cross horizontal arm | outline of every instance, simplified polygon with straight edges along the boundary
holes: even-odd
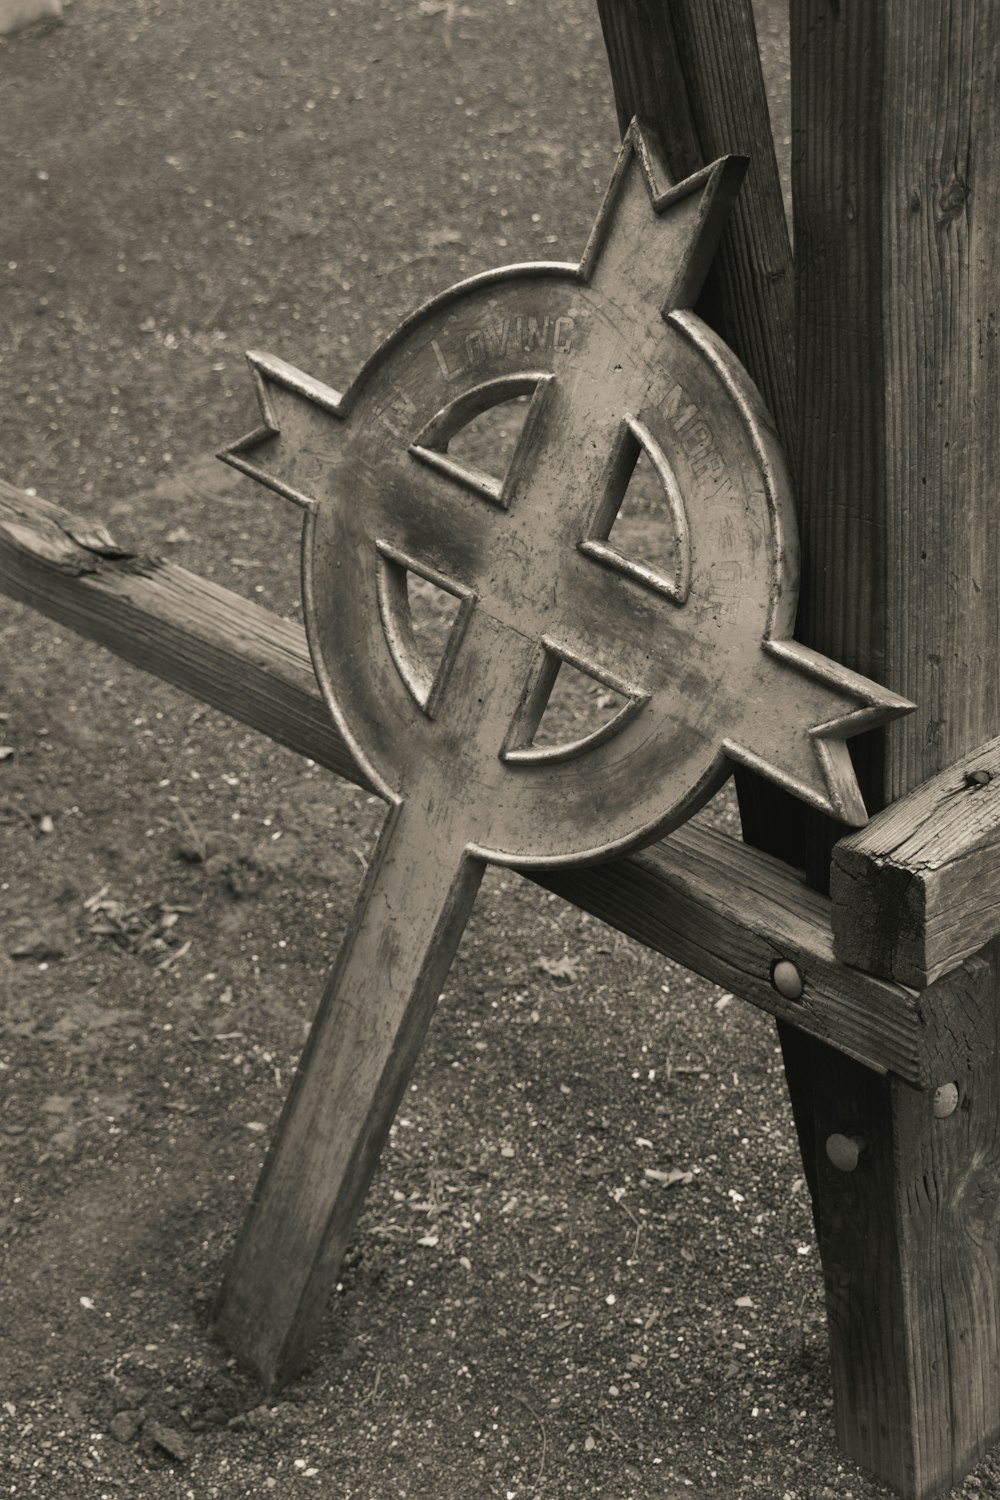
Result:
[[[641,853],[589,869],[547,874],[538,882],[619,930],[873,1067],[923,1087],[939,1076],[942,1060],[933,1021],[935,988],[921,996],[848,967],[832,951],[829,901],[804,887],[794,870],[723,835],[690,824]],[[179,566],[148,557],[121,557],[98,533],[88,534],[63,510],[0,481],[0,590],[349,780],[366,785],[332,722],[315,681],[302,629]],[[799,1001],[783,998],[771,982],[773,965],[783,958],[796,964],[806,986]],[[213,464],[198,487],[221,495],[232,480]]]

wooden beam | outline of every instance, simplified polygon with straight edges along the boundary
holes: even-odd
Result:
[[[629,857],[578,871],[530,877],[621,931],[775,1016],[805,1035],[822,1041],[877,1073],[887,1073],[925,1090],[952,1076],[959,1060],[984,1051],[984,1024],[978,990],[982,978],[978,959],[919,995],[841,964],[833,955],[827,898],[812,890],[783,863],[712,829],[691,823],[651,847]],[[774,985],[775,966],[784,960],[793,963],[804,984],[799,999],[785,998]]]
[[[1000,466],[1000,428],[995,419],[1000,379],[1000,157],[1000,41],[991,14],[974,0],[892,0],[876,5],[799,0],[791,7],[797,316],[798,456],[803,551],[798,635],[810,645],[900,691],[919,705],[916,714],[868,740],[855,757],[870,809],[902,796],[1000,732],[1000,563],[994,543],[995,476]],[[1000,1157],[1000,1102],[995,1045],[969,1055],[955,1076],[961,1107],[940,1119],[894,1083],[852,1066],[830,1047],[785,1035],[786,1069],[816,1210],[826,1280],[838,1435],[850,1455],[911,1498],[931,1496],[957,1482],[1000,1433],[1000,1243],[996,1165]],[[844,1128],[845,1102],[869,1146],[848,1184],[826,1161],[823,1142]],[[996,959],[992,953],[980,980],[995,1036]],[[842,830],[821,829],[820,861]]]
[[[878,809],[998,733],[998,566],[991,540],[992,479],[997,467],[998,186],[996,182],[997,40],[988,16],[970,0],[893,0],[877,6],[799,0],[792,8],[798,328],[796,412],[789,423],[765,363],[749,359],[739,316],[715,325],[744,358],[776,413],[783,438],[796,427],[803,560],[799,638],[915,699],[922,708],[907,724],[852,745],[869,809]],[[781,1026],[786,1067],[826,1265],[838,1430],[848,1451],[911,1496],[933,1494],[978,1457],[998,1428],[997,1235],[982,1223],[982,1203],[994,1200],[998,1117],[992,1048],[962,1069],[962,1100],[977,1117],[935,1121],[905,1092],[844,1061],[835,1051]],[[689,0],[606,0],[600,5],[621,117],[634,108],[650,115],[682,161],[701,130],[707,154],[741,147],[724,86],[745,46],[729,24],[733,12],[746,33],[745,5],[692,6]],[[825,889],[831,848],[843,830],[806,812],[775,808],[768,792],[740,787],[745,834],[751,841],[804,865]],[[844,1101],[852,1099],[873,1140],[858,1171],[843,1179],[825,1158],[826,1135],[843,1129]],[[717,31],[709,78],[687,43],[692,10]],[[748,295],[761,296],[751,268],[758,251],[748,239],[722,248],[742,261]],[[735,95],[744,100],[757,70],[746,57]]]
[[[925,1500],[949,1490],[984,1454],[996,1430],[1000,1312],[995,1265],[1000,1219],[996,1187],[997,1119],[994,1082],[998,1057],[997,953],[989,950],[939,983],[945,988],[963,974],[969,987],[962,998],[981,1015],[981,1053],[970,1047],[940,1079],[941,1094],[915,1091],[890,1078],[884,1079],[801,1033],[791,1032],[795,1083],[812,1094],[797,1104],[812,1128],[800,1135],[817,1189],[814,1202],[826,1293],[838,1440],[851,1456],[906,1496]],[[833,1133],[866,1143],[855,1171],[837,1169],[825,1146]],[[937,1116],[954,1099],[953,1113]]]
[[[842,961],[919,990],[950,971],[1000,933],[1000,739],[993,739],[890,806],[863,829],[835,845],[831,877],[832,919],[835,952]]]
[[[123,555],[106,534],[55,505],[0,481],[0,590],[156,676],[360,785],[366,784],[319,694],[302,628],[179,566],[156,557]],[[234,478],[216,464],[231,489]]]
[[[833,956],[829,899],[808,889],[788,866],[709,829],[690,824],[649,850],[598,867],[539,876],[540,883],[616,928],[818,1038],[832,1042],[866,1066],[924,1086],[937,1080],[945,1061],[932,1017],[951,1002],[946,992],[914,993],[852,970]],[[0,590],[343,777],[365,785],[318,692],[303,629],[176,565],[149,557],[124,556],[102,529],[0,482]],[[797,965],[805,986],[801,999],[785,999],[772,982],[773,965],[784,959]],[[952,1029],[963,1036],[970,1023],[955,1015]]]

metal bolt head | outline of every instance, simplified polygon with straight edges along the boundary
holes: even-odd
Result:
[[[826,1151],[828,1158],[837,1169],[844,1172],[853,1172],[858,1165],[860,1157],[867,1147],[863,1137],[856,1135],[851,1136],[835,1133],[826,1138]]]
[[[933,1113],[936,1118],[946,1118],[955,1112],[959,1099],[959,1093],[957,1085],[952,1081],[939,1086],[934,1092],[933,1101]]]
[[[786,999],[794,1000],[799,999],[802,995],[804,987],[802,976],[795,964],[787,960],[780,960],[773,967],[771,977],[773,987]]]
[[[992,773],[984,768],[978,768],[964,773],[964,781],[966,786],[970,788],[986,786],[990,784],[992,780]]]

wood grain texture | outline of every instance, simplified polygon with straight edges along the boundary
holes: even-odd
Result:
[[[916,715],[857,746],[855,760],[870,809],[892,802],[998,732],[998,569],[992,531],[993,481],[998,459],[996,322],[1000,292],[997,32],[990,9],[972,0],[891,0],[880,6],[800,0],[792,8],[793,128],[797,302],[798,459],[803,566],[798,634],[811,645],[899,690],[919,705]],[[814,1202],[827,1281],[838,1432],[848,1452],[909,1497],[931,1496],[961,1478],[1000,1431],[997,1325],[998,1248],[995,1218],[998,1114],[995,1049],[992,1042],[960,1072],[963,1108],[948,1120],[934,1120],[926,1100],[845,1061],[834,1050],[783,1034],[787,1073]],[[852,1124],[871,1137],[871,1149],[850,1179],[833,1178],[824,1163],[823,1142],[832,1131],[851,1133]],[[814,826],[805,845],[811,877],[820,879],[838,830]],[[994,1025],[996,959],[992,953],[980,972],[984,1011]]]
[[[696,823],[628,858],[578,871],[530,876],[619,930],[744,998],[802,1033],[823,1040],[877,1072],[886,1071],[921,1088],[936,1085],[958,1057],[980,1046],[982,1016],[958,986],[944,981],[918,995],[840,964],[833,956],[827,897],[809,889],[784,863]],[[800,1000],[783,999],[771,981],[774,965],[784,959],[796,964],[805,987]]]
[[[885,7],[803,0],[792,7],[798,321],[796,421],[786,423],[765,362],[753,362],[737,321],[720,330],[755,374],[787,440],[794,430],[803,553],[798,638],[926,705],[918,722],[851,746],[866,802],[875,811],[996,732],[996,568],[987,568],[989,477],[999,430],[986,415],[995,408],[995,216],[999,199],[984,158],[994,153],[995,45],[983,7],[897,0]],[[994,1163],[993,1079],[988,1062],[977,1076],[981,1164],[976,1182],[938,1143],[921,1101],[782,1023],[786,1070],[828,1278],[838,1430],[848,1451],[912,1496],[928,1495],[963,1472],[996,1430],[996,1240],[975,1252],[977,1193],[988,1192]],[[681,49],[675,6],[633,0],[601,6],[621,118],[635,108],[651,115],[683,171],[700,115],[731,125],[719,89]],[[807,868],[824,889],[837,826],[802,809],[781,808],[767,789],[743,784],[739,794],[746,838]],[[876,1149],[850,1181],[861,1199],[857,1218],[846,1216],[824,1163],[825,1135],[844,1129],[841,1102],[852,1097],[875,1133]],[[960,1206],[953,1220],[932,1210],[924,1184]],[[716,76],[725,75],[729,46],[720,38]],[[695,7],[714,20],[719,6]]]
[[[882,342],[882,238],[880,158],[884,5],[849,6],[842,18],[827,0],[792,7],[793,204],[795,241],[797,440],[801,560],[798,637],[846,661],[864,661],[866,673],[886,681],[886,634],[885,397],[886,375]],[[799,860],[819,887],[826,888],[832,845],[844,831],[828,819],[807,815],[798,822]],[[867,808],[873,814],[885,805],[884,746],[879,732],[859,739],[851,749]]]
[[[917,712],[889,732],[889,744],[872,735],[861,772],[870,808],[882,807],[989,739],[1000,729],[1000,598],[992,530],[1000,429],[990,417],[1000,394],[996,325],[1000,299],[1000,199],[995,180],[999,69],[997,33],[982,5],[931,3],[837,7],[813,0],[793,8],[795,229],[798,297],[799,472],[803,551],[800,638],[917,701]]]
[[[869,1066],[925,1085],[937,1075],[936,1043],[927,1026],[927,998],[853,971],[833,957],[828,898],[807,889],[788,866],[709,829],[690,825],[641,853],[587,870],[552,872],[543,880],[547,887],[611,925],[780,1017],[839,1045]],[[0,590],[301,754],[360,785],[368,785],[333,724],[317,687],[303,629],[174,564],[143,558],[113,559],[73,543],[60,523],[66,512],[0,484]],[[807,982],[802,1002],[785,1002],[770,983],[771,967],[782,957],[797,962]],[[50,557],[52,525],[64,536],[57,550],[72,560],[69,569]],[[41,513],[42,553],[34,547],[31,515]]]
[[[980,1041],[954,1058],[949,1080],[958,1084],[960,1105],[952,1116],[935,1120],[930,1096],[893,1080],[875,1080],[868,1070],[840,1057],[832,1068],[830,1049],[799,1035],[798,1076],[809,1076],[812,1093],[802,1147],[811,1151],[810,1174],[818,1184],[818,1227],[829,1323],[838,1440],[857,1462],[890,1480],[905,1496],[930,1497],[948,1488],[981,1455],[995,1420],[1000,1328],[995,1252],[1000,1219],[1000,1197],[986,1185],[995,1182],[1000,1160],[995,1081],[997,1006],[994,960],[982,957],[940,984],[981,1015]],[[867,1147],[856,1172],[839,1172],[826,1157],[825,1140],[833,1131],[864,1137]]]
[[[160,678],[360,785],[368,785],[332,722],[318,690],[302,628],[173,563],[149,556],[118,558],[76,541],[66,525],[73,520],[64,510],[0,481],[0,590]],[[89,542],[92,534],[76,531]]]
[[[994,739],[898,800],[856,834],[841,840],[834,848],[831,875],[832,919],[835,951],[843,961],[919,990],[946,973],[1000,934],[1000,739]]]
[[[892,41],[885,54],[885,95],[894,101],[895,129],[883,131],[883,191],[885,206],[883,344],[888,392],[885,429],[887,614],[886,675],[909,689],[920,707],[907,725],[891,731],[884,786],[887,801],[894,800],[1000,731],[1000,583],[995,530],[1000,434],[996,414],[1000,391],[1000,165],[996,156],[1000,118],[1000,34],[993,9],[974,0],[912,4],[894,0]]]

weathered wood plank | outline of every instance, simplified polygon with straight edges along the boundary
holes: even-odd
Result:
[[[878,810],[1000,731],[1000,564],[993,541],[994,484],[1000,456],[997,326],[1000,313],[1000,158],[1000,42],[991,15],[972,0],[892,0],[880,5],[832,5],[829,0],[802,0],[791,8],[792,34],[800,513],[803,550],[798,634],[805,642],[900,691],[920,706],[907,722],[857,744],[855,758],[869,810]],[[959,1479],[1000,1432],[1000,1369],[997,1308],[1000,1283],[995,1213],[1000,1116],[992,1015],[990,1044],[957,1073],[963,1109],[938,1121],[895,1084],[855,1068],[833,1049],[783,1038],[793,1105],[816,1203],[827,1286],[838,1432],[849,1454],[912,1498],[934,1495]],[[823,1141],[844,1126],[846,1100],[870,1147],[847,1187],[824,1162]],[[815,830],[808,868],[818,874],[841,830],[831,825]],[[980,977],[985,1011],[995,1008],[995,957]]]
[[[919,998],[901,987],[867,977],[837,961],[832,952],[829,900],[805,887],[789,867],[709,829],[689,825],[650,849],[607,865],[545,876],[547,887],[623,932],[803,1029],[837,1044],[872,1068],[893,1072],[914,1084],[927,1084],[936,1078],[938,1055],[925,1018],[933,991]],[[302,629],[170,562],[114,555],[106,533],[82,532],[65,512],[0,482],[0,590],[344,777],[364,784],[319,695]],[[786,1001],[771,985],[771,967],[783,957],[798,964],[806,981],[802,1001]]]
[[[629,936],[662,953],[812,1037],[823,1040],[876,1072],[886,1071],[923,1088],[938,1084],[956,1058],[977,1047],[982,1028],[976,1006],[969,1007],[962,990],[943,981],[918,995],[840,964],[833,955],[828,898],[810,889],[784,863],[704,826],[691,824],[629,858],[558,876],[540,873],[531,877]],[[794,963],[805,983],[801,999],[785,999],[771,980],[775,965],[784,959]]]
[[[994,1263],[1000,1220],[998,1129],[995,1086],[998,1008],[995,955],[982,955],[938,983],[944,1017],[953,1003],[980,1017],[969,1029],[972,1044],[956,1052],[940,1081],[957,1085],[958,1108],[946,1118],[935,1118],[933,1096],[882,1078],[799,1032],[795,1038],[812,1095],[806,1115],[811,1128],[803,1140],[817,1184],[818,1230],[826,1289],[838,1440],[859,1463],[887,1477],[903,1494],[927,1500],[947,1489],[984,1451],[996,1420],[1000,1312]],[[866,1148],[855,1171],[838,1170],[826,1155],[826,1140],[833,1133],[863,1138]]]
[[[831,875],[832,920],[835,952],[842,961],[920,990],[941,977],[1000,934],[1000,739],[994,739],[890,806],[862,830],[835,845]]]
[[[173,563],[149,556],[134,557],[99,548],[107,535],[83,530],[65,510],[0,481],[0,590],[201,700],[360,785],[367,785],[320,698],[302,628]]]
[[[853,747],[868,806],[876,809],[996,732],[997,569],[987,547],[997,431],[986,415],[996,408],[996,191],[989,162],[995,136],[996,46],[983,13],[935,4],[836,7],[819,0],[793,7],[796,111],[799,444],[803,557],[799,637],[922,702],[923,714],[887,744],[877,735]],[[996,1427],[994,1265],[963,1266],[972,1225],[920,1213],[922,1173],[935,1133],[883,1084],[785,1026],[781,1034],[806,1168],[814,1189],[831,1289],[831,1324],[840,1431],[848,1449],[911,1494],[929,1493],[975,1457]],[[717,88],[699,81],[695,65],[682,57],[674,6],[634,0],[602,9],[621,115],[636,107],[652,117],[668,143],[673,109],[680,150],[689,149],[698,112],[725,119]],[[876,1186],[859,1236],[848,1237],[823,1152],[824,1131],[838,1129],[836,1102],[853,1095],[886,1125],[882,1141],[901,1140],[898,1167],[869,1177]],[[782,819],[740,790],[746,837],[809,867],[810,877],[825,886],[831,847],[843,830],[804,812]],[[993,1172],[991,1077],[988,1068],[976,1081],[984,1192]],[[961,1177],[960,1153],[936,1155],[934,1183],[946,1196],[959,1169],[958,1202],[975,1204],[975,1188]],[[979,1332],[968,1342],[962,1322],[960,1284],[967,1271],[977,1291]],[[771,405],[781,411],[764,366],[754,366],[734,327],[724,333],[749,365]],[[934,1299],[920,1267],[944,1255],[944,1293]],[[927,1294],[909,1314],[900,1297],[910,1269]],[[896,1269],[875,1295],[868,1272],[872,1258]],[[953,1335],[955,1350],[969,1349],[948,1380],[945,1345]],[[878,1350],[884,1379],[868,1381]],[[733,144],[724,130],[711,149]],[[860,1358],[851,1329],[865,1335]]]

